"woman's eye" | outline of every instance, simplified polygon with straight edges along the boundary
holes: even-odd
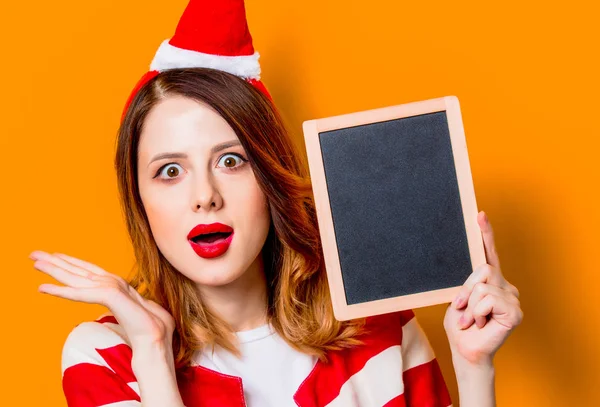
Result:
[[[182,168],[177,164],[168,164],[162,168],[159,172],[159,175],[163,178],[167,178],[167,179],[176,177],[182,172]]]
[[[246,160],[239,155],[237,154],[229,153],[221,157],[218,163],[218,166],[227,168],[232,169],[238,169],[235,167],[240,167]]]

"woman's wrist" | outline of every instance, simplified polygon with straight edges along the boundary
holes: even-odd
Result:
[[[461,407],[496,407],[495,396],[495,369],[492,361],[488,360],[477,363],[473,363],[464,360],[459,357],[453,357],[453,363],[458,386],[460,403]]]
[[[177,383],[172,347],[170,343],[166,343],[137,344],[132,347],[133,354],[132,359],[132,368],[133,372],[136,377],[140,391],[140,395],[144,407],[164,406],[183,407],[183,402],[180,395]]]
[[[169,368],[169,370],[175,373],[172,345],[168,342],[156,342],[152,343],[138,343],[132,345],[132,370],[137,376],[137,372],[142,373],[150,366],[165,366]]]
[[[478,375],[483,375],[488,376],[494,373],[495,369],[493,364],[493,360],[487,359],[475,362],[470,361],[462,358],[453,354],[452,359],[455,372],[458,380],[465,379],[465,380]]]

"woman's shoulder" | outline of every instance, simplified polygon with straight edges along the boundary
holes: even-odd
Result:
[[[412,309],[368,317],[366,320],[366,342],[372,346],[388,349],[391,353],[392,348],[397,348],[405,369],[410,369],[410,368],[435,361],[435,353],[426,334]]]
[[[414,330],[419,325],[415,313],[411,308],[406,310],[399,311],[383,314],[370,316],[365,319],[365,332],[370,335],[389,335],[401,339],[405,332]]]
[[[329,353],[328,363],[314,373],[307,381],[305,396],[310,398],[320,383],[329,382],[335,397],[331,405],[347,405],[346,400],[353,400],[357,394],[366,399],[381,400],[378,405],[382,405],[391,400],[399,405],[416,406],[451,406],[449,393],[433,350],[413,311],[409,309],[401,311],[367,317],[361,340],[361,345]]]
[[[117,405],[139,406],[140,397],[137,382],[131,366],[132,352],[122,328],[113,315],[103,315],[95,320],[83,322],[75,326],[68,335],[63,347],[62,356],[62,386],[68,405],[86,406]]]
[[[416,318],[413,309],[409,309],[405,310],[397,311],[384,314],[370,316],[366,318],[367,325],[381,325],[386,326],[398,324],[403,325],[407,323],[411,320]]]
[[[61,362],[63,374],[69,368],[83,363],[107,367],[113,370],[112,365],[119,364],[119,365],[130,364],[132,352],[125,334],[115,317],[109,314],[104,314],[94,320],[82,322],[75,326],[68,335],[63,345]]]

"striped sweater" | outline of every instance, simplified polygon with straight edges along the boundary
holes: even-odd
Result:
[[[362,338],[364,345],[357,347],[328,353],[328,362],[317,361],[311,372],[301,384],[294,395],[295,404],[300,407],[451,407],[450,396],[433,351],[412,310],[367,317],[367,331]],[[95,321],[81,323],[71,331],[63,347],[62,362],[62,380],[63,390],[69,407],[141,407],[139,388],[131,366],[132,353],[122,329],[113,316],[104,316]],[[225,375],[201,366],[192,366],[183,371],[177,382],[185,407],[245,407],[243,383],[239,377]]]

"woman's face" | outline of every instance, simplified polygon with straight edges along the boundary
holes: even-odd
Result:
[[[269,230],[270,216],[266,198],[256,181],[246,153],[233,130],[221,116],[208,106],[181,96],[172,96],[161,101],[151,110],[144,123],[138,149],[138,180],[140,193],[153,235],[159,249],[168,261],[183,274],[199,285],[220,286],[233,282],[250,269],[257,269],[261,263],[260,254]],[[199,240],[189,238],[191,234],[215,232],[214,230],[197,228],[198,225],[210,225],[216,223],[224,225],[224,233],[200,236]]]

